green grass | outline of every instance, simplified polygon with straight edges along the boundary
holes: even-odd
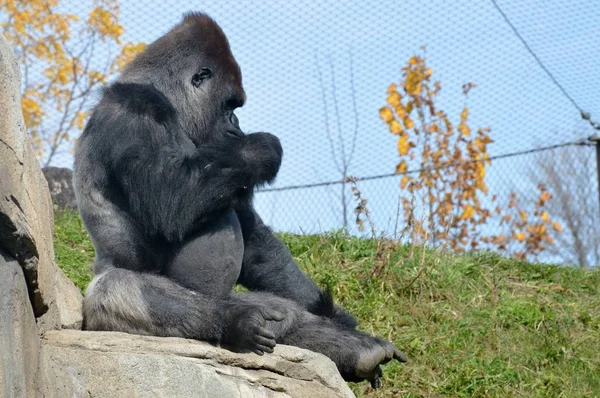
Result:
[[[406,352],[411,362],[405,364],[391,363],[384,366],[385,378],[382,388],[374,391],[365,383],[351,385],[357,396],[376,397],[600,397],[600,271],[524,263],[489,253],[480,253],[458,256],[388,243],[386,249],[378,251],[376,241],[349,237],[339,232],[323,235],[280,235],[302,268],[320,285],[331,287],[337,300],[360,319],[362,329],[391,340]],[[55,245],[58,263],[82,290],[91,278],[89,264],[93,256],[93,249],[77,216],[64,212],[56,216]],[[381,269],[378,275],[372,275],[374,269]]]
[[[73,211],[61,211],[55,213],[54,240],[54,249],[57,262],[59,266],[65,273],[76,285],[83,293],[92,278],[92,270],[91,266],[94,258],[94,250],[87,233],[77,213]]]

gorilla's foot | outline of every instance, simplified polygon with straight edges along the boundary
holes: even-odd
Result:
[[[355,369],[355,375],[358,379],[369,380],[373,388],[378,388],[381,384],[379,379],[383,375],[382,370],[380,365],[384,364],[394,359],[403,362],[407,361],[406,355],[391,343],[380,339],[374,338],[376,344],[371,345],[363,348],[359,351]]]
[[[364,349],[358,354],[358,358],[355,369],[355,376],[361,379],[366,379],[371,380],[380,373],[379,365],[385,361],[386,355],[386,351],[382,346],[374,345],[374,346]]]

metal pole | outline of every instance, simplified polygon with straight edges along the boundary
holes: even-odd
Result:
[[[599,207],[600,205],[600,136],[599,134],[595,134],[591,136],[590,135],[589,139],[592,144],[595,145],[596,150],[597,172],[598,189],[598,193]]]

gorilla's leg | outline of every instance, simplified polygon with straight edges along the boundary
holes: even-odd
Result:
[[[350,381],[358,381],[366,379],[376,381],[381,374],[380,365],[396,359],[402,362],[406,361],[405,355],[397,348],[393,344],[362,332],[340,325],[330,318],[315,315],[303,309],[295,302],[267,293],[252,293],[233,295],[239,302],[259,303],[268,307],[283,315],[283,320],[278,322],[266,321],[266,328],[274,334],[277,343],[292,345],[324,354],[334,361],[343,377]]]
[[[103,264],[104,271],[95,277],[87,288],[84,304],[85,325],[86,329],[116,331],[138,334],[164,336],[178,336],[190,338],[201,338],[211,341],[219,341],[223,325],[217,315],[217,302],[207,299],[156,275],[136,272]]]
[[[237,213],[241,226],[245,245],[242,269],[238,282],[251,290],[269,292],[281,297],[293,300],[303,308],[317,315],[327,316],[342,326],[354,329],[357,325],[356,319],[349,314],[338,305],[334,305],[330,293],[321,291],[310,278],[303,273],[295,262],[286,246],[272,234],[271,230],[265,225],[257,213],[251,208],[238,209]]]
[[[274,333],[265,328],[266,321],[277,321],[282,319],[282,315],[261,305],[226,299],[214,299],[187,289],[164,277],[146,273],[140,273],[103,264],[104,272],[96,276],[88,287],[84,301],[85,330],[118,331],[137,334],[171,337],[181,337],[226,344],[240,350],[252,351],[260,355],[264,352],[272,352],[275,345]]]
[[[228,297],[239,276],[242,264],[244,246],[239,222],[235,213],[231,210],[215,224],[195,233],[176,249],[173,258],[169,260],[164,273],[170,279],[187,288],[197,292],[208,294],[212,297]]]

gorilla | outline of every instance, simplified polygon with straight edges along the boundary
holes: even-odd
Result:
[[[95,249],[94,277],[87,290],[84,302],[84,317],[86,330],[115,331],[146,335],[182,337],[206,341],[239,352],[272,353],[276,343],[288,344],[322,353],[332,359],[345,379],[351,381],[369,380],[376,387],[382,374],[380,365],[392,360],[406,361],[405,355],[391,343],[356,330],[357,321],[333,301],[329,292],[319,289],[297,266],[284,244],[274,237],[251,205],[254,189],[275,179],[282,160],[282,149],[278,138],[268,133],[244,134],[233,110],[244,105],[245,99],[240,68],[232,55],[226,36],[214,20],[202,13],[189,13],[175,27],[151,44],[126,67],[114,83],[105,88],[79,140],[75,155],[74,185],[79,210]],[[232,293],[235,283],[248,288],[248,293]]]

